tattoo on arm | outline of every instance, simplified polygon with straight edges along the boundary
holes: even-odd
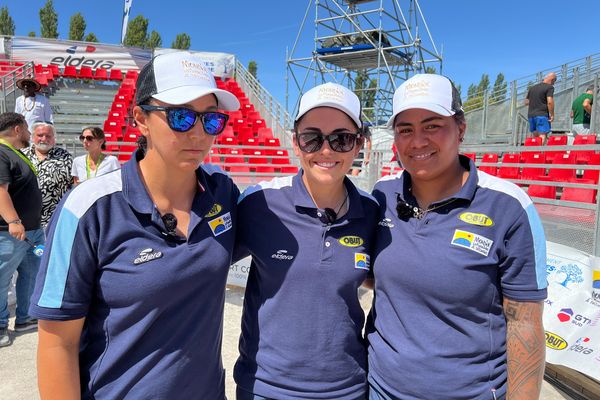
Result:
[[[515,399],[538,400],[540,393],[544,374],[545,362],[545,335],[542,322],[543,302],[520,302],[505,298],[503,305],[507,324],[507,336],[506,340],[507,352],[508,385],[507,400]]]

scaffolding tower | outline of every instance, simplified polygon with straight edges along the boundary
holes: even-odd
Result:
[[[436,47],[419,4],[418,0],[309,0],[303,20],[292,49],[287,55],[286,88],[286,109],[293,115],[297,113],[299,97],[306,91],[322,82],[335,82],[350,88],[360,97],[363,110],[363,120],[374,126],[384,126],[392,113],[392,98],[397,85],[416,73],[429,71],[442,72],[442,56]],[[311,33],[309,18],[314,10],[314,41],[311,55],[297,58],[296,54],[309,47],[302,44]]]

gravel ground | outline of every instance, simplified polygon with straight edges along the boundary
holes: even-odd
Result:
[[[0,348],[0,400],[29,400],[39,399],[36,383],[35,356],[37,341],[37,332],[29,332],[13,336],[13,344],[5,348]],[[235,386],[232,376],[233,366],[238,355],[237,346],[240,330],[240,324],[243,296],[243,290],[231,286],[227,291],[224,320],[223,359],[227,374],[226,387],[227,395],[230,400],[235,398]],[[552,400],[571,399],[546,382],[544,382],[541,399],[546,400]],[[369,307],[371,300],[371,293],[364,291],[361,297],[361,301],[365,309]],[[14,318],[10,320],[12,330]]]

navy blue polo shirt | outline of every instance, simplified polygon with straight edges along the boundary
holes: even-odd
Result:
[[[61,202],[49,225],[46,251],[42,259],[29,314],[41,320],[70,320],[86,317],[80,348],[80,370],[83,399],[115,399],[120,398],[149,399],[224,399],[224,372],[221,359],[222,322],[226,279],[231,259],[235,233],[233,228],[238,191],[229,177],[209,165],[200,167],[196,172],[201,188],[193,200],[187,239],[168,235],[159,213],[143,185],[137,163],[142,156],[139,152],[122,169],[80,184]]]
[[[302,170],[295,176],[275,179],[247,189],[240,197],[235,259],[252,254],[252,261],[244,301],[240,346],[240,356],[234,368],[234,377],[238,385],[246,391],[268,398],[281,399],[355,399],[366,393],[366,347],[362,335],[364,315],[356,292],[369,272],[370,257],[377,222],[378,206],[373,196],[359,190],[346,178],[345,185],[348,193],[349,211],[334,223],[329,223],[323,211],[316,208],[302,180]]]
[[[396,209],[398,198],[412,205],[417,204],[410,190],[410,175],[403,173],[378,182],[372,192],[380,203],[383,214],[379,223],[373,265],[375,281],[375,299],[373,313],[367,325],[367,336],[369,344],[369,379],[399,399],[492,399],[494,389],[498,398],[506,393],[506,323],[502,307],[503,296],[516,301],[540,301],[546,298],[546,249],[542,224],[531,200],[520,188],[511,183],[477,170],[473,162],[461,156],[461,163],[470,171],[467,181],[456,195],[429,206],[446,205],[427,213],[423,219],[399,219]]]

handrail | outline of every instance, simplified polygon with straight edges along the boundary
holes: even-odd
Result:
[[[17,67],[13,70],[0,77],[0,112],[14,111],[7,109],[8,98],[12,99],[13,104],[17,97],[16,86],[17,80],[27,77],[31,77],[35,76],[34,67],[34,62],[29,62],[25,64]]]
[[[236,58],[236,80],[250,101],[265,121],[265,125],[273,130],[274,135],[279,138],[282,144],[286,146],[291,146],[291,137],[284,133],[293,126],[293,120],[285,109],[259,82]]]

